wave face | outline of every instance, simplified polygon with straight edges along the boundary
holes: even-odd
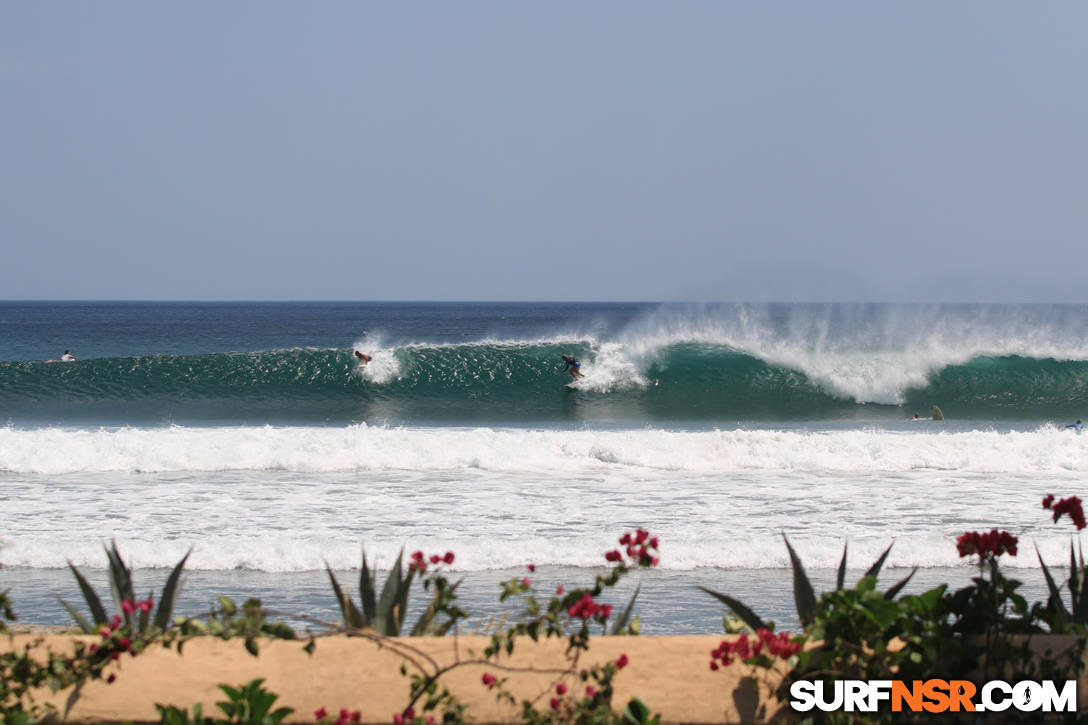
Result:
[[[580,342],[482,343],[437,346],[415,345],[376,351],[369,367],[356,368],[350,350],[303,350],[93,359],[70,364],[0,363],[0,404],[10,420],[161,422],[216,421],[241,422],[463,421],[698,420],[877,418],[903,414],[894,407],[926,412],[937,402],[951,419],[996,418],[1062,419],[1082,414],[1088,402],[1088,361],[1011,356],[981,356],[922,375],[903,374],[896,382],[865,379],[863,372],[876,366],[872,359],[818,357],[808,366],[777,363],[729,346],[701,343],[674,343],[655,350],[648,360],[619,343]],[[583,363],[584,378],[575,382],[555,363],[563,353],[574,353]]]
[[[461,320],[461,308],[427,307],[428,314],[383,307],[372,318],[400,331],[356,334],[354,347],[374,357],[370,365],[360,368],[346,343],[351,333],[339,331],[340,345],[237,352],[180,349],[157,355],[108,354],[71,363],[0,362],[0,412],[13,423],[77,424],[216,423],[491,423],[791,420],[886,420],[939,405],[950,419],[1062,420],[1083,415],[1088,396],[1088,310],[1081,307],[938,307],[721,305],[609,310],[596,320],[594,307],[572,307],[567,319],[552,311],[542,322],[528,311],[491,337],[485,327],[502,307],[470,307],[471,322]],[[280,308],[269,309],[260,335],[233,333],[255,345],[270,339]],[[585,378],[576,382],[561,372],[560,355],[573,354],[582,361]],[[340,310],[314,312],[315,325],[337,319]],[[216,328],[216,336],[200,345],[219,345],[230,336]],[[149,346],[151,341],[133,338],[123,348]],[[246,330],[242,316],[233,325]]]

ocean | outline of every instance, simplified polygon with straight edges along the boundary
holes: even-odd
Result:
[[[975,569],[957,556],[953,538],[968,530],[1006,529],[1021,537],[1020,555],[1008,561],[1036,599],[1046,592],[1032,544],[1052,563],[1067,563],[1070,525],[1053,525],[1039,503],[1045,494],[1081,495],[1088,464],[1088,438],[1064,427],[1088,412],[1088,307],[1064,305],[837,305],[765,304],[3,302],[0,313],[0,590],[7,588],[23,621],[67,623],[55,596],[80,601],[68,561],[104,582],[104,543],[113,539],[136,567],[140,590],[161,589],[168,568],[192,547],[180,611],[200,612],[219,594],[260,597],[278,609],[333,618],[337,608],[323,569],[325,562],[352,581],[362,548],[388,566],[399,550],[454,551],[464,599],[481,617],[498,612],[499,582],[536,565],[541,588],[589,582],[621,533],[643,526],[661,540],[660,568],[634,575],[614,599],[622,604],[637,583],[644,632],[665,633],[721,632],[721,609],[697,584],[735,594],[784,627],[795,626],[785,533],[819,582],[830,582],[847,541],[854,579],[891,543],[889,582],[920,566],[911,589],[967,581]],[[562,372],[563,353],[580,359],[585,377],[577,381]],[[69,348],[78,360],[54,363]],[[354,349],[373,357],[361,368]],[[927,420],[935,404],[946,419]]]

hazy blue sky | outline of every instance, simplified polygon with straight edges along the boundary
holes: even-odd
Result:
[[[1088,278],[1088,2],[510,2],[0,2],[0,299],[400,299],[1085,301]]]

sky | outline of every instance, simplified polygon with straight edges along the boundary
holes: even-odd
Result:
[[[0,3],[0,299],[762,301],[1085,302],[1088,273],[1088,2],[591,1],[587,2],[126,2],[94,3]]]

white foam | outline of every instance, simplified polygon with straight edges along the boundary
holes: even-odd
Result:
[[[373,427],[361,424],[342,428],[276,427],[69,429],[0,429],[0,472],[33,474],[263,471],[324,472],[379,471],[453,471],[471,468],[499,473],[540,472],[591,473],[600,469],[713,473],[760,471],[808,472],[812,474],[902,472],[926,470],[997,474],[1088,471],[1088,439],[1049,428],[1023,432],[970,431],[954,433],[903,432],[874,429],[811,433],[773,430],[664,431],[655,429],[569,432],[555,430]]]
[[[799,370],[831,394],[861,402],[901,404],[906,390],[924,386],[932,374],[948,366],[962,364],[980,356],[1018,356],[1067,360],[1088,360],[1088,321],[1080,318],[1056,317],[1045,308],[933,306],[879,308],[875,311],[849,310],[855,317],[848,322],[833,319],[834,307],[779,307],[764,305],[732,305],[724,306],[665,306],[631,324],[621,336],[621,341],[643,370],[670,345],[688,343],[719,345],[741,351],[775,365]]]

